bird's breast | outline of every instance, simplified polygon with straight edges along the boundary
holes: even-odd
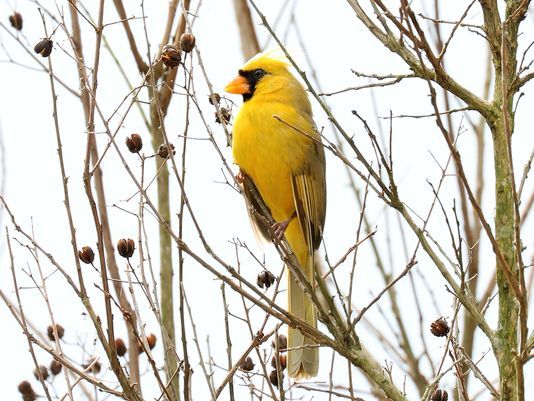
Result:
[[[273,117],[275,115],[284,118],[292,119],[291,115],[297,112],[278,107],[267,106],[250,108],[246,103],[242,108],[234,123],[233,142],[233,154],[235,163],[253,180],[264,200],[271,211],[275,220],[280,221],[288,218],[293,215],[295,208],[290,179],[292,172],[302,164],[303,153],[308,141],[303,141],[299,134]]]

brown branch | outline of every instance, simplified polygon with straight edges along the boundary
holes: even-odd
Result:
[[[409,34],[409,38],[413,41],[414,45],[423,45],[428,52],[427,55],[434,61],[432,69],[422,63],[413,52],[406,47],[403,40],[396,36],[389,30],[385,31],[378,26],[373,21],[362,8],[359,0],[346,0],[353,9],[357,17],[376,38],[387,48],[401,57],[417,76],[424,79],[428,78],[434,81],[462,100],[470,107],[487,117],[491,117],[491,108],[488,102],[480,98],[460,84],[447,74],[437,61],[436,57],[429,50],[428,43],[422,42],[403,27],[399,27],[399,22],[380,1],[375,1],[383,9],[384,13],[397,28],[404,34]],[[386,22],[381,14],[376,14],[377,18],[386,26]],[[373,0],[371,4],[376,4]]]
[[[167,113],[167,111],[171,101],[177,73],[179,68],[173,68],[168,71],[165,77],[165,80],[158,94],[159,98],[159,106],[161,110],[164,117]],[[190,4],[190,0],[184,0],[183,8],[183,12],[181,14],[180,21],[175,32],[174,37],[173,45],[178,46],[180,39],[181,35],[185,32],[187,24],[186,14],[189,10]],[[161,67],[161,63],[159,61],[158,65]]]
[[[408,263],[405,268],[396,278],[392,280],[381,290],[379,294],[377,294],[373,300],[366,305],[354,319],[352,322],[352,325],[356,325],[361,319],[367,311],[369,309],[377,302],[379,301],[383,294],[387,292],[399,281],[408,274],[412,267],[418,263],[415,259],[411,259]]]
[[[59,354],[52,348],[43,341],[39,340],[33,333],[30,333],[30,339],[32,343],[36,345],[47,353],[63,366],[71,373],[93,385],[101,391],[115,396],[120,398],[124,398],[124,394],[119,391],[109,388],[98,379],[87,374],[88,371],[80,369],[73,364],[69,359]],[[7,307],[18,325],[24,330],[24,323],[17,309],[7,297],[1,289],[0,292],[0,297]],[[30,327],[30,322],[26,319],[26,325]]]
[[[242,354],[240,358],[233,364],[219,386],[216,388],[214,399],[218,399],[218,398],[224,389],[231,381],[236,372],[239,368],[243,362],[253,349],[266,342],[278,329],[280,325],[278,325],[272,330],[266,334],[260,332],[254,337],[252,342]]]
[[[97,147],[96,142],[92,142],[91,154],[92,164],[92,169],[89,175],[94,178],[95,187],[98,203],[98,211],[100,214],[102,235],[106,258],[107,265],[121,308],[131,317],[132,321],[128,322],[125,318],[125,323],[128,335],[129,358],[128,359],[131,378],[131,382],[138,385],[140,381],[139,366],[138,341],[134,333],[134,328],[136,324],[136,317],[127,297],[127,293],[124,289],[115,257],[115,252],[110,230],[102,172],[99,166],[100,160]],[[88,78],[85,73],[83,52],[80,27],[78,20],[78,10],[75,6],[74,1],[70,1],[70,6],[73,30],[72,35],[69,35],[73,44],[73,49],[75,53],[81,82],[88,82]],[[88,85],[82,85],[82,104],[87,124],[89,122],[92,92],[90,90]]]
[[[11,245],[11,241],[9,237],[9,231],[6,226],[6,239],[9,256],[11,274],[15,292],[18,305],[18,313],[20,317],[21,325],[28,344],[30,354],[34,364],[37,378],[41,385],[48,401],[52,401],[48,385],[39,367],[39,363],[36,356],[31,338],[22,304],[14,263],[14,258]]]
[[[339,94],[344,93],[350,91],[357,91],[362,89],[366,89],[380,87],[384,87],[394,85],[402,81],[403,79],[416,77],[412,74],[404,74],[395,76],[390,80],[383,82],[379,82],[371,83],[364,85],[350,87],[335,91],[329,92],[321,92],[317,94],[320,96],[330,96]]]
[[[260,51],[260,47],[249,7],[246,0],[233,0],[236,19],[240,35],[242,52],[245,59],[249,59]]]
[[[93,81],[91,85],[85,71],[81,33],[78,16],[79,12],[75,0],[69,0],[73,32],[69,35],[76,58],[82,93],[81,101],[89,134],[87,144],[84,177],[84,181],[96,224],[97,235],[100,237],[98,243],[104,291],[106,295],[107,314],[111,318],[111,309],[108,297],[109,293],[107,275],[108,268],[117,295],[122,308],[133,318],[132,326],[125,318],[125,323],[128,334],[129,361],[130,383],[140,384],[138,342],[134,333],[135,321],[135,315],[122,286],[122,282],[114,254],[114,248],[111,237],[101,169],[96,165],[99,160],[97,147],[94,135],[94,109],[96,105],[96,91],[100,53],[100,47],[103,31],[103,2],[100,6],[96,32],[97,36],[97,46],[95,50],[95,66],[93,72]],[[110,338],[109,345],[112,355],[110,359],[115,372],[122,371],[116,353],[113,332],[113,327],[108,327]],[[94,200],[91,187],[91,178],[95,178],[95,186],[98,204]],[[92,158],[94,168],[94,172],[89,174],[89,165]],[[109,319],[108,325],[114,326]],[[119,376],[124,377],[123,372]]]
[[[436,122],[440,130],[444,137],[455,162],[456,168],[466,191],[470,202],[478,217],[486,234],[491,242],[493,249],[502,268],[508,282],[515,294],[518,300],[521,299],[521,293],[519,288],[512,276],[511,269],[504,256],[491,230],[491,228],[487,222],[480,206],[474,196],[465,174],[461,160],[460,155],[450,137],[439,116],[439,109],[437,105],[435,90],[430,82],[431,80],[430,76],[425,74],[431,94],[431,102],[434,108],[436,115]],[[430,57],[428,44],[425,44],[425,54]],[[416,23],[416,30],[418,27],[420,33],[422,32]],[[422,56],[418,53],[420,58],[422,64]]]
[[[139,52],[136,41],[130,26],[122,0],[113,0],[116,9],[122,22],[130,47],[132,54],[137,65],[138,69],[142,74],[146,74],[148,72],[148,68],[147,64],[143,60],[143,58]],[[74,1],[70,0],[68,1]]]

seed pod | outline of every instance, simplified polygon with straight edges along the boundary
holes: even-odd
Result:
[[[49,375],[48,370],[46,366],[40,365],[39,367],[34,370],[34,372],[33,372],[36,379],[39,380],[39,372],[43,380],[45,380],[47,379]]]
[[[288,349],[287,348],[287,338],[285,335],[281,334],[279,334],[277,339],[278,343],[278,348],[280,352],[285,352],[284,350]],[[273,340],[272,343],[272,347],[275,348],[276,348],[276,340]]]
[[[150,349],[152,350],[155,346],[157,341],[157,338],[155,334],[151,333],[146,338],[146,340]],[[144,351],[144,349],[141,343],[139,343],[138,348],[139,353],[143,353]]]
[[[125,355],[127,351],[127,348],[124,341],[120,338],[117,338],[115,341],[115,346],[117,354],[117,355],[121,357]]]
[[[170,68],[174,68],[178,66],[180,64],[181,60],[181,55],[178,49],[173,45],[167,45],[163,48],[161,58],[162,61],[166,66]]]
[[[141,150],[143,146],[142,139],[140,135],[136,133],[135,133],[130,136],[130,137],[126,138],[126,145],[131,153],[139,153]]]
[[[51,54],[53,46],[53,42],[49,39],[48,38],[44,38],[39,42],[35,45],[34,50],[37,53],[46,58],[47,57]]]
[[[180,44],[181,48],[184,52],[189,53],[192,51],[195,46],[196,42],[196,39],[194,35],[190,33],[183,33],[180,38]]]
[[[135,250],[135,244],[133,240],[131,239],[120,239],[117,244],[117,249],[120,255],[121,256],[125,258],[131,258]]]
[[[431,401],[447,401],[448,399],[448,393],[444,390],[439,388],[435,390],[431,397]]]
[[[54,327],[51,325],[50,324],[47,328],[47,334],[50,341],[55,341],[54,331]],[[56,327],[58,339],[60,339],[63,337],[64,333],[64,329],[61,325],[57,324],[55,324],[55,329]]]
[[[222,107],[219,111],[221,116],[225,123],[227,123],[229,122],[231,118],[231,114],[228,108]],[[215,116],[216,117],[215,122],[221,124],[221,120],[219,117],[218,113],[216,111]]]
[[[87,246],[83,246],[81,250],[78,251],[78,255],[80,260],[84,263],[87,264],[91,264],[94,260],[94,253],[91,247]]]
[[[276,370],[272,370],[269,375],[269,379],[272,385],[276,387],[279,387],[279,384],[278,375],[280,375],[280,378],[283,382],[284,376],[282,372],[277,372]]]
[[[283,370],[286,368],[287,364],[287,358],[285,354],[280,354],[279,357],[279,365],[282,370]],[[271,360],[271,366],[276,369],[277,368],[276,359],[276,355],[273,355],[272,359]]]
[[[242,362],[239,367],[240,369],[244,371],[249,372],[253,370],[255,366],[253,362],[251,357],[247,356]]]
[[[257,284],[260,288],[264,288],[264,286],[267,290],[274,282],[276,278],[275,277],[270,271],[266,270],[265,270],[258,274],[257,279]]]
[[[12,27],[19,31],[21,31],[23,27],[23,20],[22,16],[19,12],[15,12],[15,13],[9,16],[9,21]]]
[[[100,362],[96,361],[95,363],[95,357],[88,362],[87,363],[82,365],[84,369],[86,369],[90,366],[92,367],[88,370],[94,374],[98,374],[101,370],[101,366]]]
[[[23,394],[23,401],[36,401],[37,399],[37,395],[33,392],[28,394]]]
[[[149,347],[151,350],[155,347],[157,340],[157,338],[155,334],[152,333],[147,336],[147,340]]]
[[[448,335],[450,329],[447,323],[444,318],[440,318],[435,321],[431,323],[430,330],[433,335],[439,337],[447,336],[447,333]]]
[[[221,99],[221,97],[218,93],[214,93],[208,97],[209,102],[211,105],[215,105],[215,103],[219,104]]]
[[[27,381],[23,381],[18,385],[18,389],[21,394],[27,394],[33,392],[33,390],[31,384]]]
[[[93,364],[92,369],[91,369],[94,374],[98,374],[101,370],[101,366],[100,361],[99,363],[98,361]]]
[[[62,364],[59,362],[53,359],[50,365],[50,370],[51,372],[54,376],[59,374],[61,372],[62,368]]]
[[[172,155],[175,155],[176,151],[175,150],[175,146],[171,143],[170,142],[168,146],[164,145],[166,144],[161,144],[158,149],[157,153],[161,158],[166,159],[168,158],[170,153],[172,152]]]
[[[23,397],[23,401],[35,401],[37,398],[37,396],[33,389],[31,385],[28,381],[23,381],[18,385],[18,389],[20,393],[21,393]]]

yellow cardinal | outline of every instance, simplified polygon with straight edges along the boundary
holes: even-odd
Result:
[[[278,237],[284,234],[312,287],[315,288],[315,252],[321,242],[326,209],[325,158],[320,137],[313,122],[311,106],[304,88],[291,73],[286,59],[274,56],[270,53],[260,53],[249,61],[240,69],[237,77],[225,87],[226,92],[243,95],[244,102],[234,122],[233,137],[233,154],[235,163],[239,166],[241,176],[246,175],[250,177],[277,223],[272,228]],[[288,352],[288,371],[290,377],[303,378],[317,375],[319,363],[319,349],[297,329],[290,328],[288,334],[288,348],[295,348]],[[317,326],[316,309],[309,296],[305,294],[290,272],[288,272],[288,311],[313,327]],[[269,229],[260,220],[252,216],[252,221],[259,232],[268,238]],[[244,180],[245,194],[251,194]],[[254,206],[254,200],[249,196],[248,203]]]

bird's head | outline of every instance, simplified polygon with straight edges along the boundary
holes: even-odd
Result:
[[[225,91],[229,93],[242,95],[244,101],[265,96],[281,94],[291,89],[298,88],[302,90],[299,83],[289,71],[289,63],[287,59],[271,51],[271,52],[260,53],[245,63],[245,64],[238,72],[238,76],[234,79],[225,87]]]

